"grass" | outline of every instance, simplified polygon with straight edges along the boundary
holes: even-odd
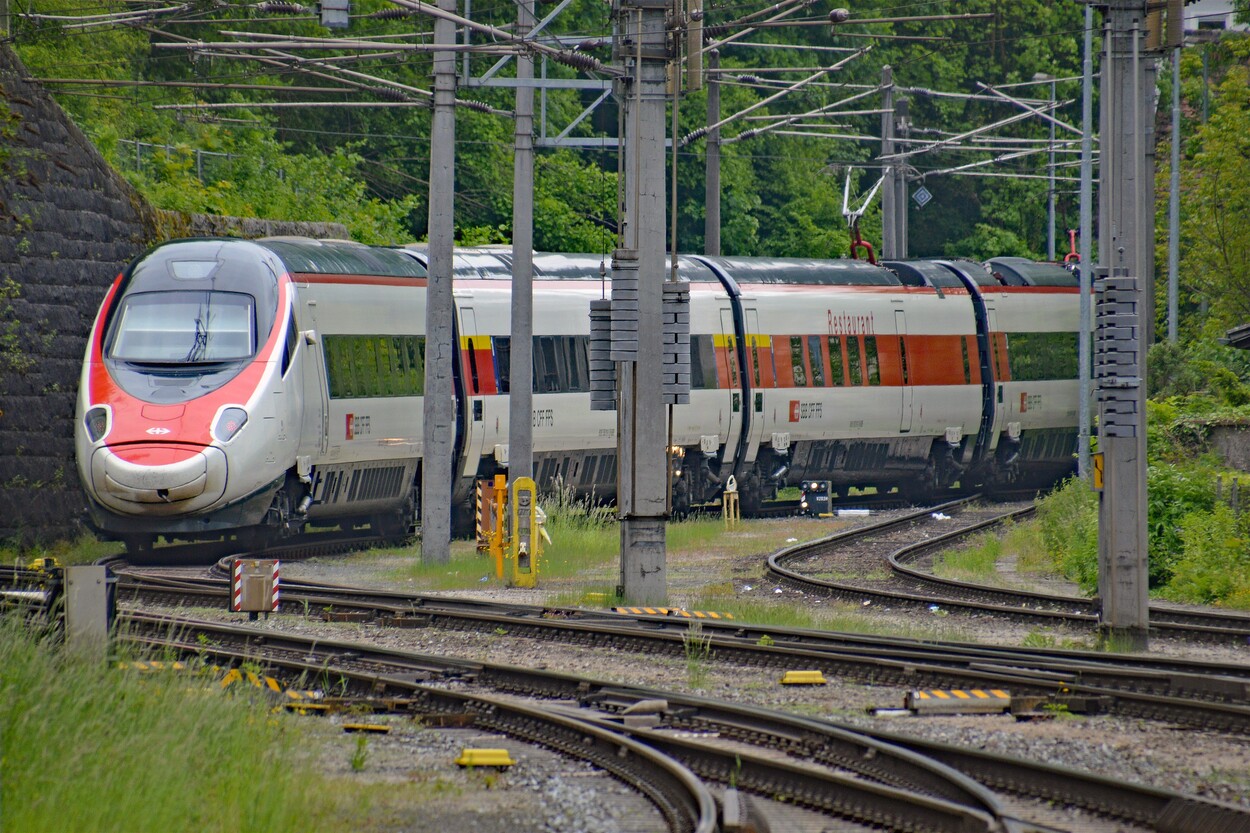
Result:
[[[6,830],[59,832],[196,830],[211,833],[241,830],[300,831],[336,826],[334,806],[345,795],[299,768],[295,717],[270,713],[270,703],[248,690],[224,694],[208,680],[187,673],[143,674],[65,653],[49,635],[11,616],[0,620],[0,765],[0,793]]]
[[[110,542],[100,541],[90,535],[85,534],[73,541],[59,541],[52,544],[39,546],[27,549],[21,549],[11,544],[0,544],[0,563],[8,565],[26,565],[37,559],[52,557],[63,565],[74,565],[89,564],[101,558],[123,552],[125,546],[119,542]]]

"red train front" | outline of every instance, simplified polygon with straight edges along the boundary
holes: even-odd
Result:
[[[78,399],[76,440],[79,474],[88,496],[92,523],[106,536],[125,540],[132,550],[148,548],[157,534],[191,539],[218,536],[224,531],[260,527],[285,481],[296,444],[302,396],[284,378],[298,341],[291,319],[291,287],[281,263],[267,248],[243,241],[191,240],[160,245],[135,261],[113,284],[98,315],[89,340]]]

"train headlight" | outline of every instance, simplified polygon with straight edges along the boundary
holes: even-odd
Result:
[[[237,407],[230,407],[223,410],[217,419],[213,429],[213,435],[220,442],[227,442],[231,439],[244,427],[248,418],[247,413],[244,409]]]
[[[108,409],[103,407],[93,407],[84,415],[84,425],[88,435],[93,443],[98,442],[108,433],[109,421]]]

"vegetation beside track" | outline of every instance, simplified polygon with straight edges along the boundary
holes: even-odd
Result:
[[[39,833],[114,831],[165,833],[172,830],[219,831],[262,830],[276,833],[338,828],[369,800],[350,783],[326,780],[301,763],[302,732],[293,716],[272,712],[272,702],[247,689],[233,688],[224,694],[209,676],[133,672],[64,652],[51,636],[14,616],[0,618],[0,782],[0,798],[5,830]]]

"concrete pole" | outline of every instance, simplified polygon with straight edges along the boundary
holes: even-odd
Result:
[[[517,56],[516,123],[514,145],[514,194],[511,331],[509,425],[509,476],[511,480],[521,477],[533,477],[532,419],[533,363],[533,202],[534,168],[533,132],[534,88],[526,83],[534,78],[534,64],[532,54],[525,52]],[[517,37],[526,38],[535,24],[535,0],[520,0],[518,7]]]
[[[897,259],[899,256],[897,247],[898,239],[895,180],[897,167],[897,161],[887,159],[882,164],[881,210],[882,224],[881,259]],[[886,158],[895,152],[894,133],[894,92],[891,66],[883,66],[881,82],[883,93],[881,124],[882,137],[881,144],[881,155]]]
[[[1148,646],[1148,587],[1145,398],[1145,350],[1150,319],[1147,302],[1149,265],[1143,255],[1143,241],[1152,239],[1152,184],[1147,156],[1147,118],[1153,108],[1153,89],[1142,53],[1146,16],[1146,0],[1116,0],[1105,7],[1107,35],[1102,71],[1102,170],[1099,208],[1106,221],[1100,234],[1100,262],[1116,280],[1114,293],[1101,293],[1097,338],[1100,346],[1099,395],[1101,406],[1100,450],[1104,455],[1105,482],[1099,505],[1099,589],[1102,631],[1142,650]]]
[[[896,214],[894,225],[895,231],[895,250],[897,258],[904,259],[908,258],[909,216],[909,203],[906,170],[906,163],[896,160],[894,181],[895,191],[894,207]],[[905,98],[898,98],[895,103],[895,135],[905,140],[910,136],[909,110],[909,100]],[[896,145],[896,150],[906,150],[911,146],[906,142]]]
[[[1082,140],[1081,144],[1079,241],[1080,267],[1080,315],[1078,352],[1079,364],[1079,392],[1078,473],[1081,478],[1088,481],[1090,473],[1091,400],[1092,396],[1091,365],[1091,349],[1092,313],[1091,290],[1094,265],[1093,252],[1092,194],[1093,78],[1093,47],[1094,7],[1086,5],[1085,12],[1082,112]]]
[[[1180,64],[1181,47],[1173,49],[1172,61],[1173,79],[1172,104],[1170,193],[1169,206],[1168,279],[1168,343],[1175,344],[1178,340],[1179,226],[1180,209],[1179,202],[1180,180],[1181,108],[1180,88],[1181,82]]]
[[[705,225],[704,254],[716,256],[721,254],[721,197],[720,174],[720,128],[710,129],[706,139]],[[707,121],[709,125],[719,124],[720,118],[719,50],[710,50],[707,54]]]
[[[452,363],[457,352],[453,343],[453,301],[452,288],[454,229],[455,96],[456,78],[455,51],[434,52],[434,98],[431,135],[429,190],[429,258],[426,321],[426,374],[424,396],[422,532],[422,558],[427,562],[444,564],[450,561],[452,458],[455,431]],[[439,45],[455,45],[455,24],[449,20],[438,17],[434,24],[434,42]],[[457,0],[438,0],[440,10],[455,13]]]
[[[1056,199],[1055,176],[1055,140],[1056,126],[1052,120],[1049,124],[1048,163],[1048,227],[1047,260],[1054,263],[1056,259]],[[1053,76],[1050,80],[1050,94],[1051,114],[1053,115],[1056,96],[1056,80]]]
[[[668,513],[667,409],[663,397],[662,308],[666,242],[665,123],[667,96],[666,8],[644,0],[615,0],[618,56],[626,75],[620,87],[625,155],[621,246],[627,256],[637,257],[637,360],[620,362],[620,401],[618,417],[620,544],[620,592],[624,599],[639,604],[664,604],[667,595],[665,526]]]

